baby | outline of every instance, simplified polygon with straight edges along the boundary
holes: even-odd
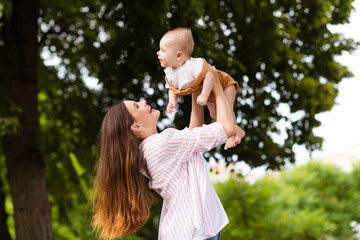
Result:
[[[160,42],[160,49],[157,53],[157,55],[161,65],[164,69],[165,74],[166,86],[169,90],[169,101],[167,110],[171,115],[174,111],[174,108],[178,100],[178,95],[187,95],[191,93],[197,96],[197,103],[202,106],[207,105],[211,117],[216,120],[216,108],[214,96],[212,92],[214,77],[212,72],[208,70],[208,65],[205,59],[201,58],[195,58],[191,57],[193,51],[194,43],[191,31],[190,29],[182,28],[176,28],[166,33],[162,38]],[[231,78],[227,73],[218,70],[220,82],[224,90],[225,96],[232,110],[238,88],[238,83]],[[235,135],[228,139],[224,149],[226,150],[239,144],[245,132],[235,123]],[[235,122],[235,114],[233,112],[234,118]]]

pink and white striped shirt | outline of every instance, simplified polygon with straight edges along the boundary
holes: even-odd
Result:
[[[149,187],[159,193],[163,198],[163,203],[160,222],[158,240],[200,240],[215,236],[229,221],[227,216],[218,196],[209,179],[209,170],[205,160],[201,153],[209,150],[226,142],[227,138],[224,129],[220,123],[215,122],[211,124],[196,128],[190,130],[186,128],[180,131],[176,129],[167,129],[157,134],[152,135],[144,140],[140,145],[140,151],[148,169],[150,176]],[[142,173],[147,176],[145,169],[141,169]]]

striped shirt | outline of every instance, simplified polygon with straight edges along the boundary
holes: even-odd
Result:
[[[226,142],[227,138],[224,129],[220,123],[215,122],[211,124],[196,128],[190,130],[186,128],[180,131],[175,129],[167,129],[159,133],[152,135],[144,140],[140,145],[141,159],[144,159],[150,175],[149,187],[159,193],[163,199],[163,204],[161,214],[158,239],[161,240],[200,240],[215,236],[229,221],[215,190],[209,179],[209,170],[206,162],[201,153],[209,150]],[[145,169],[141,169],[142,173],[147,176]]]

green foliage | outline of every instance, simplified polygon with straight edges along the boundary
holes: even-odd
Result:
[[[3,35],[2,33],[2,29],[4,26],[4,18],[9,19],[10,19],[12,8],[12,2],[9,0],[0,0],[0,47],[4,45],[4,43],[2,39]]]
[[[40,117],[39,119],[42,135],[41,142],[42,151],[47,162],[47,173],[49,197],[52,206],[52,215],[55,239],[69,239],[69,235],[76,239],[93,239],[91,223],[91,209],[90,190],[96,158],[95,153],[96,138],[103,115],[101,110],[98,106],[98,94],[94,91],[88,89],[80,79],[75,80],[66,73],[64,79],[60,79],[56,69],[51,67],[45,67],[39,58],[39,85],[40,91],[38,95]]]
[[[10,189],[9,184],[7,178],[7,171],[5,162],[5,158],[3,154],[3,150],[1,146],[0,149],[0,184],[1,182],[0,186],[2,185],[2,188],[0,187],[0,191],[2,191],[5,196],[5,206],[0,206],[3,207],[7,215],[7,219],[6,224],[8,228],[8,231],[12,238],[13,239],[15,239],[15,235],[14,216],[14,210],[10,193]]]
[[[18,119],[19,118],[13,117],[5,118],[1,117],[0,120],[0,137],[2,137],[8,134],[12,135],[16,135],[20,126]]]
[[[222,235],[222,239],[330,239],[354,239],[354,232],[350,225],[352,221],[360,222],[359,205],[359,167],[355,167],[354,171],[346,174],[334,166],[321,164],[317,162],[311,162],[306,166],[298,167],[289,172],[283,172],[268,176],[251,185],[241,179],[233,178],[226,182],[217,184],[216,189],[228,214],[230,222]]]
[[[2,18],[3,14],[4,7],[2,3],[0,1],[0,18]],[[3,42],[1,39],[1,34],[0,37],[0,46],[3,46],[4,43]],[[3,25],[4,24],[0,22],[0,31],[1,33],[1,29]]]
[[[6,135],[18,135],[19,130],[20,126],[18,115],[22,110],[12,102],[6,99],[0,92],[0,144],[1,142],[1,137],[3,137]]]
[[[346,67],[334,61],[334,57],[345,51],[350,52],[358,46],[353,40],[329,31],[327,24],[342,24],[347,22],[351,12],[352,0],[348,0],[341,3],[328,0],[316,1],[307,0],[299,2],[295,0],[277,1],[240,1],[235,0],[217,1],[186,0],[178,1],[144,1],[108,1],[79,1],[75,2],[61,1],[41,1],[40,27],[41,49],[61,58],[60,68],[67,72],[60,80],[70,82],[72,88],[81,83],[82,73],[86,67],[90,76],[97,78],[103,87],[98,93],[96,107],[105,111],[107,106],[116,100],[125,98],[137,100],[144,98],[153,106],[160,109],[164,119],[167,99],[163,78],[164,74],[158,63],[156,53],[160,39],[167,30],[178,26],[191,27],[195,41],[194,56],[204,57],[218,68],[227,72],[239,82],[240,88],[235,107],[239,125],[247,131],[247,136],[242,142],[242,147],[232,149],[226,152],[221,149],[221,154],[229,161],[234,154],[253,167],[265,164],[272,169],[280,168],[285,162],[294,162],[294,155],[292,149],[294,144],[303,144],[311,151],[321,147],[322,139],[313,134],[312,129],[320,125],[315,116],[319,113],[330,110],[338,93],[337,84],[344,78],[352,76]],[[181,104],[173,124],[180,128],[186,126],[189,112],[188,98],[183,98],[184,104]],[[274,136],[280,133],[278,122],[284,120],[289,123],[286,130],[287,138],[281,143],[273,141]],[[281,105],[287,105],[291,114],[297,114],[298,118],[290,118],[279,111]],[[91,121],[92,115],[84,114],[87,122]]]
[[[268,224],[266,224],[267,221],[271,221],[271,219],[266,219],[271,216],[266,216],[269,210],[273,207],[270,203],[271,192],[271,188],[266,188],[259,185],[251,185],[242,179],[237,179],[233,178],[226,182],[217,184],[215,188],[221,199],[221,201],[228,215],[230,222],[222,234],[222,239],[257,239],[261,237],[265,238],[267,231],[263,231],[266,229],[270,229]],[[253,238],[249,238],[250,236],[254,236]],[[257,231],[262,228],[262,231]]]

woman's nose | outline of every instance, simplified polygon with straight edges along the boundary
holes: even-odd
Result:
[[[157,53],[158,57],[160,54],[160,49]]]
[[[146,100],[142,100],[141,102],[144,106],[147,105],[147,104]]]

